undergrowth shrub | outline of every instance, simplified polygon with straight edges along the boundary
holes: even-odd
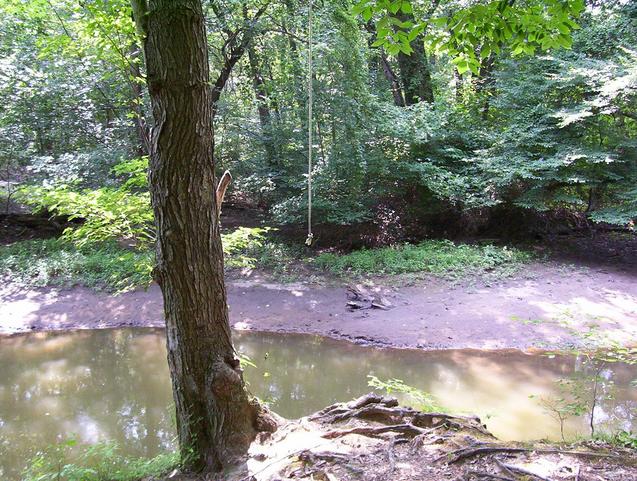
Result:
[[[27,240],[0,247],[0,276],[4,276],[12,281],[27,285],[43,287],[51,285],[69,287],[77,284],[97,289],[104,289],[109,291],[122,292],[141,286],[148,286],[152,281],[151,273],[155,262],[154,251],[147,245],[134,249],[123,247],[114,240],[80,243],[72,242],[65,238]],[[222,234],[222,238],[226,267],[230,269],[274,266],[281,260],[274,254],[277,244],[270,243],[265,236],[269,229],[241,227],[231,232]]]
[[[118,291],[125,291],[138,286],[148,285],[151,280],[151,271],[154,264],[154,254],[148,250],[138,250],[124,249],[115,242],[108,242],[80,246],[61,239],[39,239],[18,242],[11,245],[0,247],[0,275],[8,277],[11,281],[34,286],[58,285],[66,287],[79,284],[94,288]]]
[[[428,240],[417,244],[408,244],[371,250],[364,249],[344,255],[325,253],[318,256],[315,260],[315,265],[336,273],[351,272],[361,274],[396,274],[423,272],[455,276],[472,272],[489,271],[498,268],[512,268],[531,259],[531,254],[514,248],[489,245],[479,245],[457,244],[447,240]]]
[[[23,474],[23,481],[134,481],[153,476],[160,476],[167,473],[179,464],[179,456],[178,452],[164,453],[149,459],[127,457],[121,453],[117,445],[113,443],[98,443],[93,445],[81,446],[74,440],[68,440],[45,448],[32,458]]]
[[[153,213],[150,204],[150,196],[148,192],[135,193],[123,188],[115,188],[105,187],[96,189],[76,190],[71,186],[63,185],[54,187],[34,186],[25,187],[20,191],[19,200],[37,210],[43,210],[67,217],[70,221],[81,220],[80,224],[66,228],[62,236],[80,246],[94,242],[101,242],[114,239],[123,239],[130,240],[141,246],[148,245],[154,241]]]
[[[39,186],[29,185],[22,187],[17,194],[18,200],[28,205],[35,211],[45,211],[81,222],[64,230],[63,237],[81,246],[89,243],[120,239],[131,241],[142,248],[154,242],[153,212],[150,201],[150,195],[147,188],[147,173],[148,159],[143,157],[120,162],[112,170],[115,175],[126,179],[120,187],[104,187],[93,189],[81,189],[72,184],[45,185]]]

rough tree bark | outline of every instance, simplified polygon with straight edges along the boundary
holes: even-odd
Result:
[[[148,83],[154,120],[150,145],[150,184],[157,231],[157,264],[154,274],[163,294],[166,322],[168,357],[176,409],[178,434],[182,455],[187,453],[186,464],[193,469],[222,470],[246,451],[257,430],[258,406],[249,399],[231,340],[223,272],[223,255],[216,212],[214,166],[213,159],[212,98],[204,17],[201,0],[132,0],[137,22],[143,34]]]

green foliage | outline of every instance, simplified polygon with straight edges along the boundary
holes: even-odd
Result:
[[[93,288],[117,291],[124,291],[135,287],[148,285],[151,280],[151,272],[154,265],[154,256],[152,252],[124,249],[114,242],[79,246],[63,240],[55,239],[22,241],[12,245],[0,247],[0,274],[14,282],[37,286],[57,285],[66,287],[78,284]]]
[[[590,431],[590,436],[595,439],[605,439],[614,444],[617,436],[623,436],[626,441],[631,442],[630,433],[621,432],[613,434],[598,432],[597,427],[598,422],[596,418],[597,408],[605,401],[613,399],[616,393],[615,384],[609,373],[608,367],[614,363],[621,363],[629,365],[637,365],[637,348],[624,346],[613,340],[606,339],[600,332],[596,323],[585,329],[567,328],[573,337],[579,340],[580,346],[566,351],[577,358],[576,370],[566,378],[559,379],[557,383],[559,395],[551,397],[540,397],[539,402],[554,419],[559,422],[563,441],[564,439],[564,422],[571,417],[586,416]],[[556,353],[548,352],[548,356],[555,357]]]
[[[254,228],[241,227],[229,233],[222,234],[222,241],[225,257],[226,255],[226,266],[230,268],[255,268],[259,262],[258,255],[263,250],[266,242],[266,233],[271,229],[265,228]]]
[[[0,275],[14,282],[35,286],[66,286],[81,285],[92,288],[120,292],[149,285],[152,280],[151,274],[154,266],[154,253],[148,249],[128,248],[111,239],[103,242],[84,242],[76,243],[63,239],[30,240],[18,242],[8,246],[0,246]],[[250,228],[239,228],[231,232],[222,234],[222,241],[224,250],[226,267],[230,269],[259,268],[271,269],[280,274],[286,274],[292,267],[292,262],[298,258],[289,248],[266,239],[265,234],[268,229]]]
[[[68,440],[46,448],[31,459],[28,466],[23,475],[23,481],[135,481],[147,477],[164,475],[179,465],[179,453],[164,453],[150,459],[134,458],[128,458],[120,453],[117,445],[110,443],[100,443],[92,445],[80,445],[74,440]]]
[[[405,395],[415,406],[418,409],[425,412],[444,412],[444,408],[440,406],[432,395],[416,388],[406,384],[401,379],[394,379],[382,380],[377,377],[372,375],[368,375],[368,385],[374,389],[383,391],[390,395],[394,393],[399,393]]]
[[[71,221],[79,221],[79,224],[67,228],[63,235],[64,239],[72,241],[80,246],[90,243],[114,240],[125,240],[134,242],[141,249],[154,241],[153,213],[150,203],[150,196],[147,190],[147,169],[148,159],[144,157],[121,162],[114,166],[113,171],[119,176],[128,178],[120,187],[103,187],[95,189],[78,189],[74,185],[36,186],[24,186],[17,195],[18,200],[30,206],[36,211],[44,210],[53,214],[67,217]]]
[[[148,189],[148,165],[149,159],[145,156],[136,158],[121,161],[112,168],[113,172],[119,176],[123,176],[128,178],[122,187],[127,190],[142,189]]]
[[[411,54],[413,50],[410,44],[427,29],[430,48],[450,55],[460,74],[470,71],[477,75],[483,63],[492,53],[499,54],[504,46],[508,46],[514,55],[527,54],[531,55],[540,49],[570,48],[572,44],[571,31],[580,27],[574,20],[583,12],[585,5],[584,0],[541,0],[521,4],[503,0],[493,0],[466,6],[456,4],[453,13],[447,16],[434,14],[437,4],[428,10],[429,16],[416,21],[404,20],[399,14],[412,14],[414,9],[410,0],[360,0],[353,9],[356,14],[360,14],[366,22],[376,16],[377,39],[372,46],[385,48],[391,55],[400,53]]]
[[[489,245],[456,244],[447,240],[439,241],[430,240],[414,245],[407,244],[399,246],[370,250],[362,250],[343,255],[328,253],[319,255],[314,261],[317,266],[337,273],[350,272],[361,274],[395,274],[425,272],[453,277],[458,277],[471,273],[477,273],[498,270],[503,273],[509,270],[518,268],[522,264],[531,260],[532,256],[528,253],[514,248]]]
[[[637,434],[630,431],[626,431],[622,430],[612,435],[608,440],[614,445],[626,448],[637,450]]]
[[[140,64],[138,49],[134,48],[133,29],[128,0],[101,1],[93,2],[44,1],[22,2],[3,2],[0,6],[0,93],[4,99],[0,114],[0,165],[10,160],[22,166],[34,167],[27,172],[30,177],[67,182],[78,180],[87,185],[100,185],[107,181],[110,168],[121,156],[127,156],[135,152],[135,133],[130,130],[131,123],[128,114],[139,101],[131,86],[131,65]]]
[[[65,239],[75,242],[79,246],[91,243],[117,239],[131,240],[142,246],[151,243],[154,239],[153,215],[148,192],[134,193],[122,188],[110,188],[106,187],[95,189],[77,190],[71,187],[63,185],[56,187],[25,187],[16,198],[38,210],[44,209],[57,215],[67,216],[70,221],[79,220],[80,224],[66,229],[63,234]]]
[[[560,379],[557,384],[561,395],[550,397],[542,397],[538,398],[538,402],[543,408],[553,419],[559,423],[562,441],[565,441],[565,423],[569,418],[581,416],[589,412],[589,402],[585,399],[584,394],[583,384],[570,379]]]
[[[225,257],[225,264],[227,269],[239,269],[243,271],[255,269],[262,269],[282,280],[291,280],[300,274],[299,267],[305,265],[309,260],[305,251],[302,246],[284,243],[278,240],[271,234],[277,230],[272,228],[249,228],[241,227],[231,232],[222,233],[222,240]]]
[[[256,368],[257,366],[248,355],[247,355],[243,353],[239,352],[236,354],[240,362],[241,368],[244,369],[248,367]]]
[[[327,1],[315,4],[314,113],[314,221],[333,224],[382,223],[386,210],[396,212],[387,229],[409,224],[423,226],[456,216],[471,219],[467,231],[487,221],[492,210],[519,212],[519,208],[564,213],[568,218],[633,227],[637,218],[637,95],[635,71],[637,33],[634,2],[601,2],[583,12],[582,0],[480,1],[411,2],[406,0]],[[144,130],[151,122],[140,49],[127,0],[76,2],[56,0],[0,5],[0,95],[0,181],[46,186],[26,196],[34,206],[63,209],[88,221],[67,237],[79,242],[98,241],[116,236],[142,244],[152,242],[147,189]],[[270,4],[266,15],[252,26],[257,37],[232,70],[233,85],[215,106],[215,159],[221,169],[230,169],[235,180],[229,195],[237,201],[267,210],[277,222],[303,223],[307,214],[307,52],[305,46],[307,2],[292,0]],[[228,29],[240,32],[253,7],[249,2],[205,2],[211,52],[227,52]],[[429,76],[434,99],[403,106],[394,94],[405,100],[406,86],[415,80],[403,68],[410,63]],[[212,79],[224,65],[224,55],[210,55]]]

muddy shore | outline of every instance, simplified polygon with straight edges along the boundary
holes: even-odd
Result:
[[[416,281],[406,286],[392,287],[391,282],[377,280],[360,283],[365,291],[386,305],[372,307],[369,303],[347,304],[352,300],[351,283],[343,283],[328,287],[307,283],[277,284],[258,274],[245,278],[231,278],[227,281],[231,323],[235,329],[277,332],[310,333],[369,345],[428,349],[464,348],[491,349],[516,348],[523,349],[566,346],[578,343],[581,332],[595,330],[598,336],[628,344],[637,339],[637,278],[633,272],[597,267],[575,267],[555,263],[527,265],[516,277],[490,282],[477,279],[454,283],[434,278]],[[37,331],[148,326],[159,327],[163,325],[161,294],[157,286],[116,295],[76,287],[71,289],[33,288],[8,284],[0,288],[0,334],[12,334]]]

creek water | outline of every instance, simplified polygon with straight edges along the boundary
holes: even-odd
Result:
[[[119,329],[115,330],[88,330],[59,333],[36,333],[0,338],[0,480],[20,479],[20,473],[31,456],[48,445],[71,438],[83,443],[114,440],[128,455],[149,457],[175,447],[171,392],[163,332],[155,329]],[[367,375],[374,375],[381,379],[397,378],[434,396],[438,403],[450,411],[478,414],[492,433],[505,440],[560,439],[560,425],[546,409],[547,400],[563,396],[557,382],[585,369],[581,358],[569,356],[550,356],[509,351],[448,350],[427,352],[389,349],[381,350],[313,336],[235,332],[236,349],[250,358],[256,367],[246,367],[245,375],[252,392],[269,403],[276,412],[288,418],[301,417],[334,402],[348,400],[370,391]],[[594,418],[598,429],[637,428],[637,390],[632,383],[637,377],[637,367],[614,363],[606,366],[599,372],[598,400]],[[567,420],[564,433],[569,437],[588,434],[588,419],[581,417]]]

